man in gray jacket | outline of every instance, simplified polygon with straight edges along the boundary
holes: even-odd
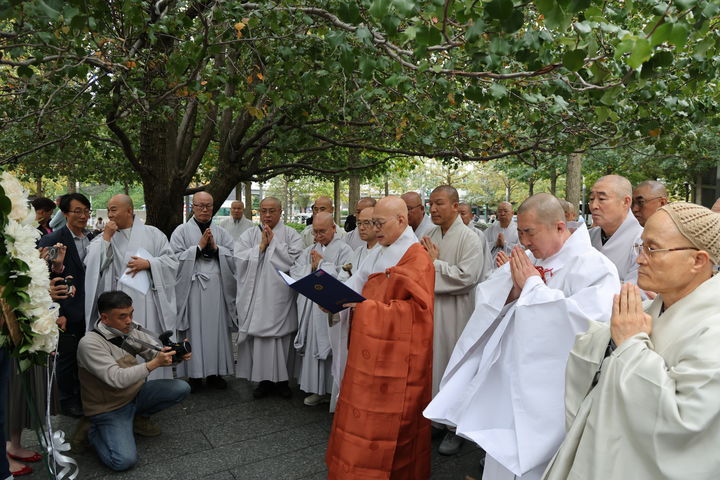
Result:
[[[159,429],[149,422],[148,416],[181,402],[191,391],[187,382],[175,379],[162,379],[146,381],[146,377],[156,368],[172,366],[174,351],[164,346],[160,351],[149,347],[159,342],[155,339],[139,330],[133,322],[133,311],[132,300],[125,292],[109,291],[99,295],[97,303],[100,316],[93,330],[87,333],[80,342],[78,350],[78,363],[83,409],[91,425],[88,434],[90,442],[96,450],[102,462],[113,470],[122,471],[133,467],[137,461],[137,451],[133,432],[147,436],[159,435]],[[143,357],[146,363],[138,363],[135,355]],[[183,361],[191,358],[191,352],[183,355]]]

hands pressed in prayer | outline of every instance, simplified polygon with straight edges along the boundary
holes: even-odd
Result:
[[[139,257],[135,256],[131,256],[131,261],[128,262],[127,266],[128,268],[127,273],[134,277],[136,276],[136,274],[143,270],[149,270],[151,267],[149,260]]]
[[[198,247],[202,250],[203,250],[210,244],[212,236],[211,228],[207,228],[203,234],[199,242]]]
[[[425,249],[427,251],[433,262],[438,259],[439,253],[439,249],[437,245],[433,243],[429,236],[424,236],[420,241],[421,244]]]
[[[630,283],[625,283],[622,287],[620,293],[614,296],[613,306],[611,320],[611,335],[614,342],[618,347],[627,339],[639,333],[646,333],[650,335],[652,331],[652,317],[643,311],[643,306],[639,287]]]
[[[503,251],[499,251],[495,259],[495,263],[498,268],[507,263],[511,260],[510,259]]]
[[[495,245],[500,248],[504,248],[505,244],[504,236],[503,233],[499,233]]]
[[[105,225],[103,232],[103,238],[104,240],[110,242],[114,234],[118,231],[118,227],[116,223],[114,221],[110,220]]]
[[[311,265],[312,272],[318,269],[319,265],[323,258],[323,257],[319,252],[315,250],[310,251],[312,267]]]
[[[263,227],[261,243],[260,244],[260,252],[264,252],[272,240],[274,236],[272,229],[268,225],[264,225]]]
[[[510,262],[510,267],[514,285],[519,288],[520,292],[523,288],[528,278],[532,276],[541,276],[540,274],[532,263],[522,247],[518,246],[515,246],[512,251]]]

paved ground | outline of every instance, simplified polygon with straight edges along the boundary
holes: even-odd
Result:
[[[92,450],[82,455],[73,455],[81,467],[78,479],[157,480],[211,479],[216,480],[291,479],[320,480],[326,478],[324,458],[332,417],[327,411],[327,406],[307,407],[302,404],[303,394],[296,390],[292,401],[275,397],[258,400],[252,398],[252,386],[248,381],[232,379],[226,391],[204,391],[190,396],[185,402],[154,417],[162,426],[163,436],[138,439],[139,463],[133,470],[114,474],[100,463]],[[441,457],[434,452],[432,462],[432,480],[464,480],[466,474],[479,480],[481,476],[480,462],[483,455],[479,449],[466,443],[457,457]],[[75,423],[72,419],[57,416],[56,423],[69,436]],[[46,472],[40,471],[22,478],[30,480],[50,478]],[[26,444],[33,444],[34,433],[25,431]],[[42,470],[42,464],[36,464],[36,470]]]

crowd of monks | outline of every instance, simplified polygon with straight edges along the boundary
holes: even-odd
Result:
[[[592,228],[579,218],[576,207],[547,193],[532,195],[515,210],[508,201],[498,204],[495,221],[483,232],[453,186],[437,186],[425,202],[417,193],[358,201],[355,210],[357,228],[347,233],[334,222],[332,201],[325,196],[314,200],[312,223],[301,233],[283,223],[281,202],[271,196],[260,201],[259,226],[244,218],[242,202],[233,202],[231,219],[213,222],[214,199],[204,191],[193,196],[193,218],[175,229],[170,239],[135,216],[129,196],[117,195],[108,202],[109,222],[87,249],[84,305],[90,329],[97,318],[95,300],[105,290],[123,290],[133,298],[136,322],[153,331],[173,330],[193,345],[193,357],[179,366],[176,375],[188,378],[192,388],[226,388],[224,376],[232,374],[255,383],[254,397],[291,396],[290,381],[299,384],[309,408],[325,404],[335,415],[326,457],[330,479],[425,479],[430,477],[431,436],[443,436],[439,453],[454,455],[467,440],[485,449],[484,479],[720,478],[720,459],[709,450],[720,438],[720,310],[714,297],[720,285],[714,275],[720,248],[720,215],[698,205],[669,201],[664,185],[651,180],[634,187],[623,177],[608,174],[593,185],[588,202]],[[320,270],[339,279],[366,299],[334,315],[290,289],[278,272],[299,279]],[[125,271],[147,274],[150,287],[144,290]]]

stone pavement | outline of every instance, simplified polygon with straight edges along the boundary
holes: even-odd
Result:
[[[163,435],[152,438],[138,437],[139,462],[136,467],[126,472],[114,473],[101,464],[92,449],[81,455],[72,455],[80,465],[78,480],[168,480],[203,479],[226,480],[281,479],[320,480],[326,478],[324,457],[333,416],[327,412],[327,405],[308,407],[301,403],[305,395],[296,389],[291,400],[274,397],[256,400],[252,396],[253,387],[248,381],[227,378],[229,385],[227,391],[207,390],[192,395],[180,405],[157,414],[154,418],[162,427]],[[445,457],[432,453],[432,480],[464,480],[467,475],[480,480],[482,452],[476,447],[466,443],[457,457]],[[56,417],[56,425],[70,435],[75,421],[66,417]],[[41,463],[33,465],[38,471],[22,478],[29,480],[49,479]],[[34,432],[25,431],[25,445],[36,444]],[[433,442],[435,452],[440,439]]]

